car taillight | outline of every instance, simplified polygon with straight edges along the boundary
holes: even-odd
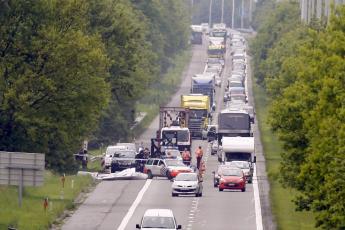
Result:
[[[148,168],[144,167],[143,172],[147,174],[147,169]]]

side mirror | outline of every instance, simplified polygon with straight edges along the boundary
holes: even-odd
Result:
[[[140,225],[138,224],[136,224],[136,229],[140,229]]]
[[[182,227],[183,226],[179,225],[178,224],[177,229],[182,229]]]

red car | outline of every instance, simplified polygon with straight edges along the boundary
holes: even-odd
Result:
[[[246,179],[244,174],[242,170],[237,168],[229,168],[222,170],[220,177],[219,184],[218,189],[219,187],[219,191],[223,191],[225,189],[233,189],[240,190],[243,192],[245,192],[246,188]]]

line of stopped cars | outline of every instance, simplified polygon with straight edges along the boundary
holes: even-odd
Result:
[[[208,57],[203,74],[196,74],[192,77],[191,94],[187,95],[181,95],[181,107],[160,107],[159,129],[156,138],[151,138],[151,151],[136,153],[134,144],[122,143],[108,147],[104,156],[103,167],[112,173],[127,168],[134,167],[139,171],[145,173],[149,179],[156,177],[165,177],[173,182],[171,186],[171,193],[173,197],[183,195],[192,195],[198,197],[203,196],[203,179],[198,175],[196,167],[192,165],[187,165],[182,161],[181,152],[185,149],[191,151],[192,137],[209,140],[211,147],[211,154],[216,156],[220,162],[217,168],[213,173],[213,186],[222,192],[224,189],[246,191],[246,184],[253,181],[254,164],[256,160],[254,148],[254,139],[252,129],[255,114],[252,106],[248,104],[247,89],[247,65],[245,40],[241,34],[233,30],[226,29],[224,24],[215,24],[212,30],[206,29],[209,33]],[[140,223],[135,226],[139,229],[180,229],[171,210],[167,209],[147,209]],[[211,124],[212,113],[215,109],[215,95],[216,87],[221,87],[222,82],[226,83],[226,91],[224,97],[225,108],[219,112],[216,125]],[[225,63],[226,43],[229,39],[231,49],[232,65],[230,73],[223,73]],[[199,34],[206,31],[201,27],[195,26],[192,44],[202,44],[204,36]],[[169,120],[178,123],[166,124]],[[222,76],[227,79],[222,81]]]

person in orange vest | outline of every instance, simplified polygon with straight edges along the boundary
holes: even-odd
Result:
[[[195,152],[196,157],[197,161],[197,169],[199,169],[201,160],[203,156],[203,151],[200,145]]]
[[[204,161],[203,160],[200,162],[200,166],[199,173],[201,173],[201,175],[205,175],[204,174],[206,170],[206,166]]]
[[[183,163],[187,165],[190,165],[191,161],[191,155],[189,151],[188,151],[186,147],[182,153],[182,155]]]

